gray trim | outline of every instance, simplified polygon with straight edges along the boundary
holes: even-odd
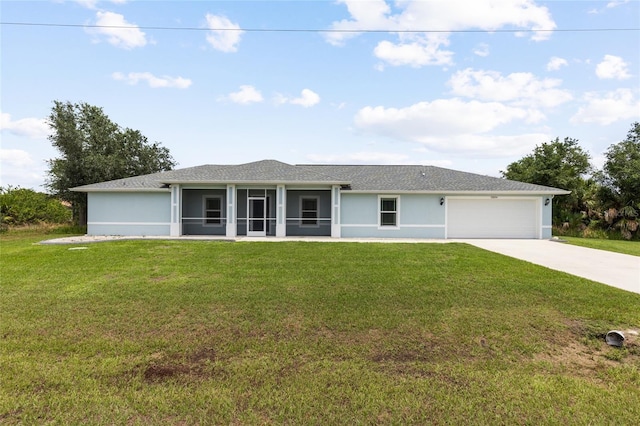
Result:
[[[88,192],[103,193],[147,193],[151,192],[158,193],[171,193],[171,188],[128,188],[124,189],[116,188],[103,188],[85,189],[84,190],[85,186],[79,187],[70,188],[69,191],[79,192],[83,192],[90,193]],[[98,183],[94,185],[99,185]]]
[[[222,180],[200,181],[170,180],[164,180],[163,183],[170,184],[197,184],[201,185],[220,184],[232,184],[256,186],[256,184],[267,185],[279,185],[283,184],[288,185],[298,185],[303,183],[306,185],[348,185],[350,181],[300,181],[292,180],[294,181],[276,180],[257,180],[235,179],[233,180]]]
[[[560,190],[548,187],[550,188],[544,191],[524,191],[520,190],[504,191],[480,190],[472,191],[453,191],[443,190],[421,191],[400,190],[392,191],[370,190],[349,190],[344,192],[359,194],[376,194],[392,192],[398,194],[409,194],[440,195],[467,195],[471,196],[476,195],[488,196],[492,195],[503,196],[524,195],[529,196],[546,195],[552,197],[550,194],[561,195],[566,195],[571,193],[571,191]]]

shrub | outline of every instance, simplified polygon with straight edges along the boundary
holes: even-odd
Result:
[[[69,223],[71,219],[71,210],[65,206],[58,200],[46,194],[29,189],[9,186],[7,187],[0,187],[0,217],[2,225],[0,228],[5,228],[11,225],[22,225],[44,223]]]

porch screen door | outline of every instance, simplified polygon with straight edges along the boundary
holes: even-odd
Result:
[[[266,236],[266,210],[265,206],[266,202],[266,197],[248,197],[248,223],[247,236]]]

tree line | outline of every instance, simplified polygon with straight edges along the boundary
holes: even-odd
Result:
[[[592,166],[590,154],[578,145],[578,140],[566,137],[564,140],[556,139],[538,146],[532,152],[521,159],[510,164],[501,173],[503,178],[570,190],[572,194],[553,198],[553,223],[556,233],[584,236],[610,236],[618,234],[625,239],[640,239],[638,216],[640,212],[640,123],[634,122],[625,139],[610,146],[605,153],[605,161],[601,170]]]

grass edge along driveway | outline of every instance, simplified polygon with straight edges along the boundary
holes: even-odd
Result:
[[[562,240],[566,240],[569,244],[602,250],[614,252],[636,256],[640,256],[640,241],[610,240],[604,239],[569,237],[562,236],[564,237],[558,237]]]
[[[399,244],[245,243],[165,241],[128,241],[94,244],[80,251],[73,247],[32,245],[36,238],[1,238],[0,324],[0,423],[239,423],[243,424],[428,423],[631,423],[640,416],[640,349],[635,341],[620,350],[606,346],[602,340],[607,330],[640,328],[639,296],[461,244]]]

